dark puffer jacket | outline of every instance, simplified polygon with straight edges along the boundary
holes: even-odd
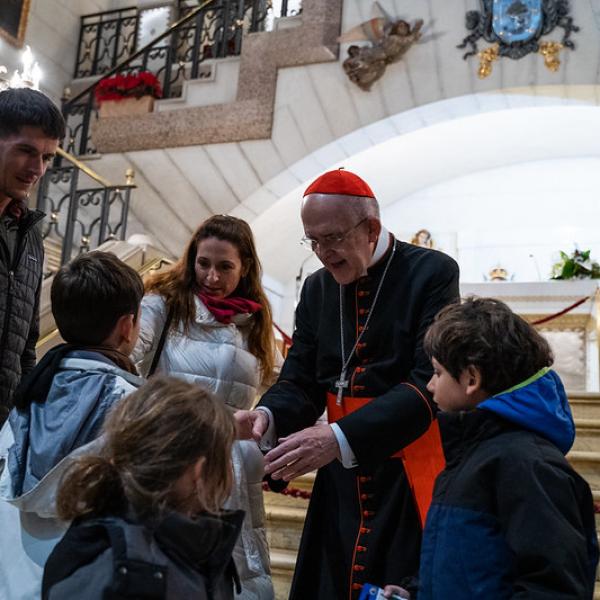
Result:
[[[12,261],[6,239],[0,234],[0,426],[5,420],[12,403],[12,396],[22,376],[35,366],[35,346],[39,332],[39,302],[42,279],[43,261],[44,254],[42,237],[36,225],[41,221],[45,214],[40,211],[28,211],[19,221],[19,231]]]
[[[206,514],[191,519],[177,513],[170,513],[156,523],[143,522],[131,517],[110,517],[86,519],[75,521],[53,551],[45,565],[42,592],[42,600],[103,600],[110,599],[183,600],[233,600],[234,584],[240,594],[239,581],[232,558],[232,552],[244,518],[244,511],[225,511],[219,517]]]

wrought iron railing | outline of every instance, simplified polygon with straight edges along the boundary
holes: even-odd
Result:
[[[44,239],[50,238],[61,243],[60,265],[64,264],[80,253],[94,248],[109,240],[125,240],[131,192],[136,187],[133,183],[133,170],[127,170],[125,185],[113,185],[74,157],[59,148],[60,161],[56,161],[55,165],[48,169],[40,183],[37,196],[37,208],[47,213],[42,226],[42,235]]]
[[[265,0],[253,0],[249,6],[244,0],[206,0],[196,7],[182,7],[183,16],[164,32],[104,74],[104,78],[120,72],[129,73],[141,71],[152,71],[161,82],[164,98],[180,96],[184,80],[198,78],[200,63],[210,57],[221,57],[239,53],[243,26],[249,21],[249,27],[258,28],[266,16],[267,5]],[[99,80],[71,99],[63,99],[63,113],[67,122],[68,135],[66,141],[68,151],[79,156],[96,153],[90,138],[90,121],[97,113],[94,98],[94,90]],[[263,6],[263,14],[258,13]]]
[[[79,39],[77,56],[75,65],[74,78],[80,78],[101,75],[112,69],[135,52],[137,43],[139,20],[139,15],[136,7],[122,9],[81,16]]]
[[[179,0],[177,6],[161,7],[142,10],[132,7],[96,13],[80,17],[80,32],[74,74],[74,79],[103,75],[127,59],[139,49],[140,39],[145,39],[148,32],[144,31],[143,15],[162,10],[173,20],[183,17],[200,4],[197,0]],[[267,21],[277,17],[293,16],[301,12],[301,0],[238,0],[234,2],[221,0],[214,3],[226,9],[229,4],[229,11],[236,19],[244,17],[249,10],[252,14],[248,22],[250,31],[259,31]],[[241,41],[240,31],[235,31],[234,42],[221,48],[221,57],[226,50],[226,55],[239,53]]]
[[[203,77],[202,64],[205,60],[240,55],[243,33],[263,30],[268,17],[273,13],[272,0],[208,0],[192,5],[182,0],[177,7],[179,19],[149,43],[138,49],[139,13],[134,13],[137,9],[125,9],[83,17],[75,77],[103,75],[99,79],[72,98],[63,98],[63,113],[67,122],[68,134],[64,145],[70,153],[81,156],[96,153],[90,134],[90,126],[97,113],[94,97],[94,90],[100,79],[119,73],[150,71],[157,76],[162,86],[164,98],[180,97],[185,81]],[[277,14],[285,16],[298,13],[298,0],[282,0]],[[290,9],[290,2],[297,8]]]

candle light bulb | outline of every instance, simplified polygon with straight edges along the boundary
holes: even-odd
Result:
[[[35,62],[32,69],[32,74],[31,78],[33,89],[39,89],[39,83],[42,77],[42,71],[39,65],[39,63]]]
[[[23,87],[23,82],[18,70],[15,70],[15,71],[9,82],[9,87],[14,88],[19,88]]]
[[[23,79],[31,79],[31,71],[34,61],[33,54],[30,47],[26,45],[26,48],[23,54],[22,60],[23,64]]]

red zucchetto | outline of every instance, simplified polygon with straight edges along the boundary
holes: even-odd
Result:
[[[343,195],[375,198],[375,195],[367,183],[357,175],[341,168],[336,170],[330,171],[325,173],[316,179],[305,191],[304,196],[311,194],[320,194]]]

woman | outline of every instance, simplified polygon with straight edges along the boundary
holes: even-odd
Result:
[[[102,448],[99,453],[80,458],[68,471],[58,493],[57,508],[59,516],[73,524],[51,554],[45,567],[42,595],[43,600],[98,600],[106,598],[134,598],[218,600],[232,600],[235,579],[231,553],[241,527],[242,511],[221,511],[232,484],[230,456],[235,433],[233,418],[220,402],[197,386],[172,378],[157,376],[116,406],[105,423]]]
[[[276,354],[269,303],[261,285],[261,269],[250,228],[246,222],[231,216],[216,215],[204,222],[194,234],[182,257],[170,270],[155,275],[146,282],[146,295],[143,300],[140,334],[133,356],[143,374],[148,374],[149,367],[154,360],[157,373],[167,373],[200,385],[233,409],[248,409],[254,403],[259,387],[271,381],[275,368]],[[246,511],[242,533],[234,551],[234,558],[242,583],[242,600],[271,600],[274,596],[270,575],[268,548],[264,528],[265,515],[262,494],[263,458],[255,442],[241,441],[234,444],[232,457],[235,482],[227,507]]]

